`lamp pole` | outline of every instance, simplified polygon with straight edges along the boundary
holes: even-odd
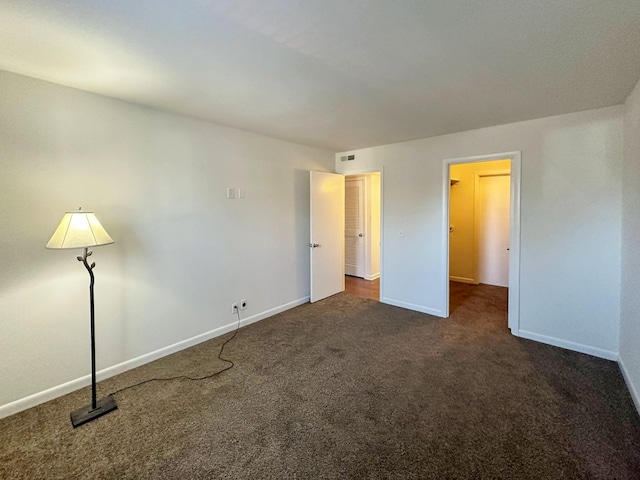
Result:
[[[74,428],[88,422],[117,409],[117,405],[112,395],[97,401],[96,372],[95,343],[95,320],[94,297],[94,285],[95,279],[93,271],[95,266],[95,262],[88,264],[87,259],[93,252],[88,250],[85,246],[83,256],[77,256],[77,260],[83,263],[89,274],[90,278],[89,292],[90,294],[90,319],[91,341],[91,369],[92,399],[91,404],[81,408],[71,413],[71,420]]]
[[[94,286],[95,278],[93,272],[93,268],[96,266],[94,261],[90,266],[87,261],[87,257],[91,256],[92,252],[87,249],[89,248],[84,248],[84,256],[78,256],[77,259],[83,263],[89,274],[90,278],[90,284],[89,288],[90,296],[90,319],[91,341],[91,364],[92,386],[92,410],[96,410],[97,406],[96,377],[95,346],[95,321],[94,298]]]

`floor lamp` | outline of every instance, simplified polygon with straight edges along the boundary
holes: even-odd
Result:
[[[74,428],[93,420],[118,408],[113,397],[109,396],[100,400],[96,400],[96,373],[95,350],[94,282],[93,270],[95,263],[88,264],[87,258],[93,254],[88,248],[115,243],[99,222],[92,212],[84,212],[80,209],[76,212],[66,212],[59,225],[45,247],[49,249],[69,249],[84,248],[84,254],[76,258],[83,263],[90,276],[90,310],[92,397],[92,403],[71,413],[71,421]]]

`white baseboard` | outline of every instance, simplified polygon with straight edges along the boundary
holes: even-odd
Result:
[[[638,413],[640,416],[640,395],[638,391],[632,382],[631,378],[627,369],[625,365],[622,357],[619,357],[618,362],[619,366],[628,389],[630,393]]]
[[[618,352],[610,351],[599,348],[573,342],[528,331],[520,329],[518,332],[517,336],[528,339],[574,351],[587,354],[604,359],[618,361]]]
[[[407,309],[416,311],[444,318],[444,315],[442,311],[423,306],[400,301],[386,297],[382,297],[380,301],[387,304],[400,307]]]
[[[96,372],[97,381],[103,380],[169,355],[232,331],[237,327],[237,321],[228,324],[204,333],[148,353]],[[91,384],[91,375],[87,375],[65,383],[0,406],[0,419],[6,417],[69,393]],[[310,297],[308,296],[279,306],[241,320],[240,325],[245,326],[298,306],[309,302]]]
[[[366,280],[371,281],[378,279],[380,277],[380,273],[376,273],[376,274],[369,275],[365,275],[364,277]]]
[[[452,276],[450,276],[448,280],[462,283],[475,284],[477,285],[478,283],[477,281],[471,278]]]

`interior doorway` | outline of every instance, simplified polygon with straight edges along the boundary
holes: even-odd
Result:
[[[446,266],[446,276],[443,281],[446,298],[447,317],[468,290],[485,291],[474,287],[478,285],[489,286],[489,289],[502,289],[508,297],[508,326],[514,335],[518,335],[519,328],[520,212],[520,152],[444,160],[445,213],[443,260]]]
[[[509,159],[450,165],[449,228],[449,269],[450,273],[449,312],[454,313],[458,307],[485,304],[482,297],[507,297],[509,271],[510,177],[511,163]],[[504,309],[504,321],[506,329],[507,311]],[[484,288],[476,288],[480,284]]]
[[[345,182],[345,290],[350,293],[376,300],[380,300],[381,264],[381,176],[379,172],[353,175],[346,175]]]

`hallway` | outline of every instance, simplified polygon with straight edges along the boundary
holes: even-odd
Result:
[[[368,298],[378,301],[380,300],[380,278],[370,281],[366,280],[362,278],[345,275],[345,291],[347,292],[361,297]]]

